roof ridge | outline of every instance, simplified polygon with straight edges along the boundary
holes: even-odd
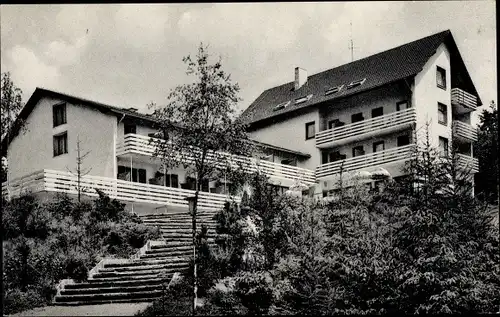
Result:
[[[388,52],[399,49],[402,47],[433,37],[437,36],[438,35],[446,33],[451,31],[448,29],[444,31],[443,31],[427,36],[400,45],[389,49],[384,50],[379,52],[348,63],[343,64],[332,68],[327,69],[311,75],[311,77],[340,67],[345,66],[356,63],[356,62],[360,62],[369,58],[371,58],[378,55],[385,54]]]
[[[41,87],[36,87],[35,91],[38,90],[42,92],[59,94],[60,95],[71,98],[78,99],[84,102],[93,103],[99,105],[116,109],[116,110],[132,112],[129,109],[132,107],[124,108],[118,107],[113,105],[89,99],[75,95],[70,94],[61,92],[53,89],[49,89]],[[137,111],[136,114],[149,116],[151,115],[143,112],[141,112]]]
[[[396,50],[404,46],[436,36],[443,33],[451,33],[450,29],[448,29],[443,31],[432,34],[400,45],[371,55],[365,57],[348,63],[343,64],[330,68],[321,71],[307,76],[310,78],[326,72],[331,71],[338,68],[356,63],[381,54],[384,54],[393,50]],[[263,91],[259,96],[259,97],[267,91],[288,85],[293,83],[295,81],[290,81],[285,83],[269,88]],[[248,109],[252,105],[249,105]]]

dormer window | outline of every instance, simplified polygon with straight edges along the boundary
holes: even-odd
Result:
[[[364,78],[359,80],[353,81],[352,82],[348,84],[347,89],[350,89],[363,84],[365,82],[366,78]]]
[[[341,86],[331,87],[333,88],[328,88],[325,92],[325,96],[328,95],[336,93],[340,91],[344,86],[345,85],[339,85]]]
[[[285,108],[290,104],[290,101],[286,101],[288,102],[284,102],[279,104],[273,108],[273,111],[277,111]]]
[[[299,104],[307,101],[311,99],[313,95],[314,94],[309,94],[309,95],[302,97],[298,98],[295,100],[295,104]]]

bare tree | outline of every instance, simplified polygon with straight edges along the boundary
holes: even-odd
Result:
[[[88,151],[83,154],[82,155],[81,142],[78,135],[77,138],[77,144],[76,149],[77,153],[76,162],[76,169],[74,172],[67,168],[68,172],[72,174],[77,176],[77,182],[76,187],[75,185],[78,195],[78,202],[82,201],[81,200],[81,194],[85,189],[85,188],[81,186],[81,182],[82,178],[83,177],[89,174],[92,169],[91,167],[87,169],[82,169],[82,167],[84,160],[91,152],[92,151]]]

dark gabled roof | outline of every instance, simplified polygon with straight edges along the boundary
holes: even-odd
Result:
[[[371,56],[331,69],[309,76],[306,83],[295,92],[293,81],[264,91],[241,115],[241,119],[246,123],[252,125],[258,122],[270,121],[285,114],[289,115],[298,110],[307,108],[327,101],[341,98],[372,89],[416,75],[421,71],[428,60],[442,43],[446,43],[449,47],[452,63],[458,69],[459,79],[451,78],[457,82],[452,82],[453,88],[461,86],[477,96],[479,105],[481,105],[481,101],[466,69],[450,30],[441,32]],[[341,85],[345,86],[338,92],[325,96],[325,90]],[[366,78],[363,84],[347,90],[347,85],[352,82]],[[310,95],[312,93],[312,98],[305,102],[295,105],[295,99]],[[288,106],[280,110],[272,109],[277,105],[291,100]]]
[[[127,116],[140,121],[144,124],[149,125],[154,125],[157,121],[153,116],[105,104],[74,96],[46,89],[37,87],[19,114],[14,123],[9,138],[5,137],[2,141],[2,155],[4,155],[8,145],[19,132],[21,125],[20,123],[26,120],[40,99],[44,97],[50,97],[68,102],[74,104],[89,106],[102,112],[116,115],[118,117]]]

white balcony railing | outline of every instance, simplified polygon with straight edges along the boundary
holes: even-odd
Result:
[[[98,196],[95,189],[101,190],[112,198],[115,198],[122,201],[147,203],[154,204],[184,207],[188,207],[188,202],[183,199],[189,196],[194,196],[194,191],[190,190],[153,185],[149,184],[137,183],[110,178],[85,175],[87,176],[82,176],[80,184],[83,194],[91,196]],[[10,197],[17,196],[25,192],[38,192],[42,191],[66,193],[69,194],[77,194],[77,177],[69,172],[65,172],[45,169],[31,174],[25,177],[10,181],[8,186],[2,183],[2,187],[8,187]],[[199,192],[199,198],[198,205],[201,210],[218,210],[223,208],[225,202],[231,198],[227,195],[203,192]],[[235,201],[240,202],[240,197],[233,197]]]
[[[298,167],[271,162],[248,157],[226,154],[228,153],[219,153],[216,155],[213,153],[208,155],[208,159],[211,159],[215,161],[222,157],[227,157],[229,161],[234,164],[239,163],[245,171],[251,173],[259,170],[267,176],[276,180],[293,181],[299,181],[309,184],[315,183],[315,176],[314,171]],[[155,151],[155,145],[150,142],[151,137],[135,134],[126,134],[123,142],[117,145],[117,156],[133,154],[152,156]],[[223,164],[221,161],[221,168]]]
[[[462,139],[472,141],[477,141],[478,137],[478,133],[476,128],[473,127],[469,124],[457,120],[453,120],[453,132],[454,136],[459,138]]]
[[[451,102],[453,105],[457,105],[468,109],[474,111],[477,107],[477,97],[459,88],[455,88],[451,89]]]
[[[400,111],[394,112],[389,114],[334,128],[323,131],[316,134],[316,147],[324,147],[337,146],[348,142],[350,138],[358,140],[362,138],[366,138],[376,134],[389,133],[408,128],[412,124],[416,121],[416,111],[414,107]]]
[[[318,179],[328,177],[339,173],[343,162],[343,172],[350,172],[367,168],[369,167],[398,162],[402,162],[411,158],[414,148],[414,144],[398,147],[382,151],[359,156],[342,160],[319,165],[316,170],[316,176]]]
[[[458,158],[458,167],[467,170],[471,172],[469,173],[475,173],[479,172],[479,166],[478,159],[474,157],[464,154],[459,154],[461,153],[457,154]]]

